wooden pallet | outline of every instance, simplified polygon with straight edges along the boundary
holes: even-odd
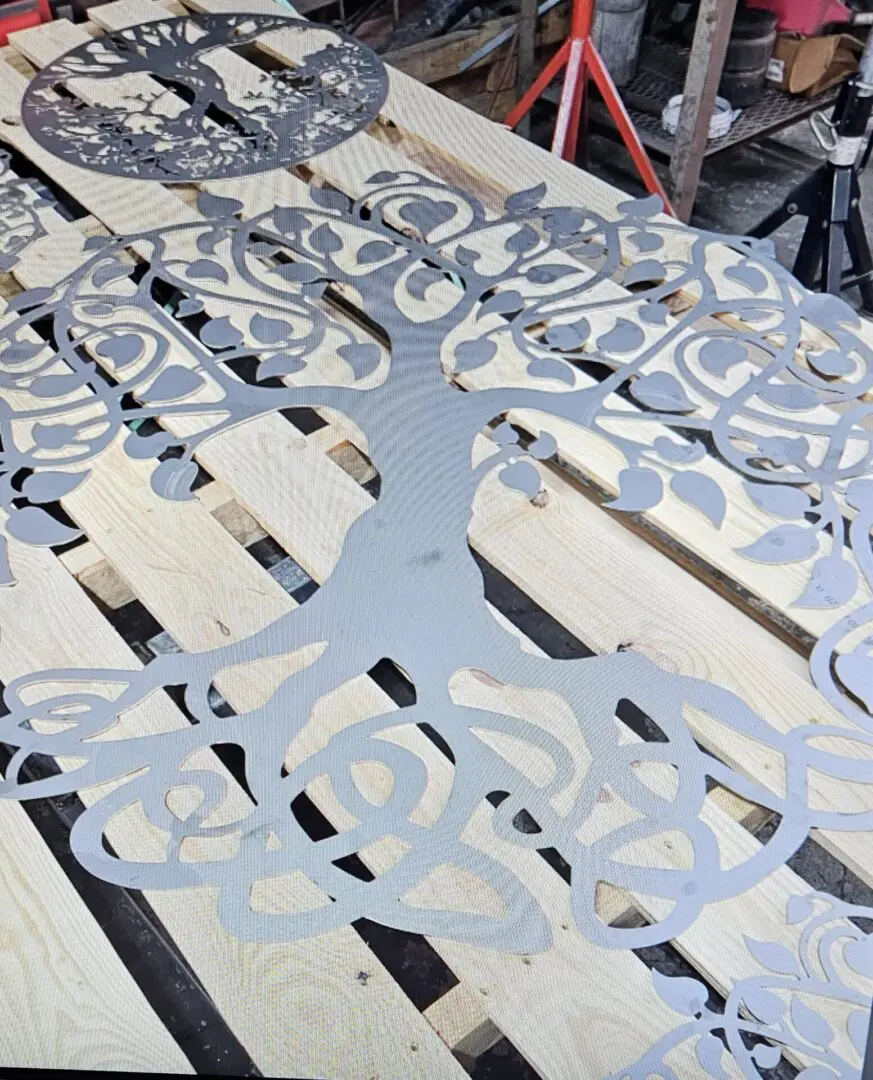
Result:
[[[552,950],[524,958],[434,938],[430,943],[453,987],[420,1009],[407,972],[391,971],[390,948],[350,927],[310,941],[272,945],[237,942],[220,924],[208,889],[145,893],[159,935],[184,961],[235,1042],[263,1075],[346,1078],[461,1077],[483,1053],[505,1052],[503,1074],[558,1080],[601,1080],[632,1062],[678,1021],[653,990],[649,958],[597,948],[572,928],[567,885],[531,850],[522,870],[556,932]],[[294,608],[296,601],[249,549],[272,542],[316,583],[330,575],[349,524],[374,501],[366,486],[374,473],[355,432],[327,413],[309,434],[279,414],[259,418],[204,443],[197,460],[210,477],[191,502],[169,503],[150,490],[151,464],[130,460],[117,445],[96,460],[89,482],[62,500],[88,541],[59,554],[9,541],[18,586],[0,592],[0,681],[51,667],[138,667],[141,658],[117,629],[130,608],[148,612],[152,645],[162,631],[186,651],[205,650],[246,636]],[[556,424],[560,461],[544,466],[548,499],[519,503],[490,487],[478,503],[469,536],[478,554],[574,638],[600,654],[630,647],[671,670],[702,676],[734,691],[782,731],[811,717],[839,722],[809,681],[804,654],[833,615],[788,607],[802,586],[802,564],[763,568],[734,553],[759,535],[766,515],[739,497],[738,479],[713,457],[704,464],[736,496],[721,532],[671,495],[639,521],[611,513],[600,504],[617,489],[619,457],[570,424]],[[0,1065],[193,1072],[191,1045],[173,1036],[155,996],[132,973],[21,805],[0,800],[0,999],[4,1013]],[[122,0],[90,9],[87,26],[60,21],[16,34],[0,57],[0,142],[14,150],[20,176],[44,175],[78,207],[71,220],[49,207],[39,212],[49,238],[34,245],[2,281],[3,295],[56,281],[81,261],[84,236],[135,231],[197,218],[193,190],[97,176],[54,160],[29,137],[19,120],[21,95],[32,73],[92,35],[186,10],[174,1]],[[545,178],[554,201],[614,213],[621,194],[394,72],[387,102],[371,130],[313,162],[315,175],[352,195],[371,174],[405,165],[463,185],[494,206],[514,189]],[[709,907],[668,953],[720,994],[762,969],[744,944],[744,934],[795,948],[800,930],[784,921],[788,898],[809,895],[814,886],[786,865],[745,895]],[[723,788],[712,789],[704,814],[726,848],[748,857],[769,815]],[[299,201],[306,186],[289,170],[235,181],[204,183],[203,190],[240,199],[249,215],[279,201]],[[828,831],[810,841],[866,885],[873,885],[873,836]],[[694,733],[710,752],[763,779],[773,763],[700,720]],[[362,677],[343,698],[344,722],[397,706],[375,680]],[[603,889],[598,910],[608,920],[652,917],[646,899]],[[159,696],[135,720],[145,732],[188,723],[168,697]],[[221,692],[239,712],[264,696],[264,687],[247,675],[223,681]],[[270,0],[184,0],[194,11],[276,11]],[[109,838],[122,855],[148,848],[149,835],[119,826]],[[704,1076],[688,1045],[674,1064],[682,1077]],[[873,794],[855,788],[844,797],[854,806],[873,805]],[[521,410],[512,420],[535,434],[538,418]],[[249,62],[236,57],[239,79]]]

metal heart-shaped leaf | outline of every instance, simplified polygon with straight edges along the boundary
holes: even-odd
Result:
[[[0,361],[5,365],[13,365],[25,363],[37,357],[48,346],[44,341],[25,342],[14,342],[5,349],[0,356]]]
[[[129,333],[107,338],[97,344],[95,350],[99,356],[112,361],[116,367],[121,368],[133,363],[141,357],[144,351],[144,345],[142,340],[138,335]]]
[[[723,522],[726,511],[726,500],[723,492],[715,480],[695,471],[684,471],[675,474],[670,481],[671,490],[683,501],[701,511],[717,529]]]
[[[704,1070],[707,1075],[715,1080],[729,1080],[729,1077],[722,1065],[722,1061],[726,1046],[716,1036],[706,1033],[697,1040],[695,1047],[695,1052],[698,1062]]]
[[[523,308],[525,300],[517,290],[506,290],[495,293],[482,303],[478,316],[480,319],[491,314],[507,314],[517,312]]]
[[[526,223],[516,232],[504,241],[504,246],[507,251],[513,253],[524,253],[529,251],[536,247],[539,242],[539,237],[535,230],[528,224]]]
[[[474,370],[489,362],[496,353],[496,343],[489,339],[480,339],[472,341],[463,342],[456,347],[454,370],[458,372],[464,372]]]
[[[744,941],[750,953],[761,965],[769,970],[780,974],[791,975],[799,975],[800,971],[797,960],[791,951],[781,944],[757,940],[744,935]]]
[[[813,1045],[824,1048],[828,1047],[834,1040],[835,1032],[827,1021],[817,1012],[804,1003],[799,996],[795,996],[792,1000],[790,1008],[791,1021],[795,1029],[802,1038]]]
[[[781,998],[769,991],[760,987],[751,986],[742,990],[742,1000],[749,1012],[761,1023],[771,1025],[777,1023],[786,1010],[787,1005]]]
[[[81,535],[81,531],[58,521],[43,509],[33,506],[9,510],[5,525],[5,529],[9,536],[24,543],[39,546],[54,546],[68,543],[76,539]]]
[[[743,487],[755,505],[761,509],[785,519],[801,519],[812,505],[810,497],[803,491],[797,488],[778,484],[756,483],[749,481],[743,481]]]
[[[325,187],[319,187],[311,185],[309,189],[309,193],[311,200],[322,208],[347,212],[351,206],[351,201],[348,196],[339,191]]]
[[[323,254],[332,254],[342,249],[343,241],[340,235],[325,222],[311,232],[308,242],[312,249]]]
[[[403,220],[412,225],[424,236],[449,221],[455,216],[457,209],[454,203],[447,201],[439,201],[428,198],[422,198],[407,203],[400,209],[399,215]]]
[[[183,318],[195,315],[201,313],[204,309],[204,302],[198,298],[184,298],[179,303],[177,311],[178,316]]]
[[[546,184],[542,182],[533,187],[514,193],[506,198],[504,204],[505,210],[509,213],[522,213],[539,207],[546,194]]]
[[[373,343],[352,343],[341,347],[337,350],[339,355],[352,366],[356,379],[364,378],[376,370],[380,362],[381,356],[379,347]]]
[[[713,376],[724,378],[730,369],[748,359],[746,348],[737,340],[714,339],[705,343],[699,353],[699,361],[704,370]]]
[[[540,436],[531,443],[529,447],[529,452],[536,460],[546,460],[553,457],[558,452],[558,445],[556,439],[549,432],[542,432]]]
[[[546,378],[557,379],[571,386],[575,386],[575,376],[572,369],[561,360],[538,357],[532,359],[527,366],[527,373],[535,378]]]
[[[687,443],[679,443],[666,436],[660,436],[654,440],[653,449],[662,459],[673,463],[690,464],[703,459],[706,453],[704,445],[698,441]]]
[[[670,977],[662,975],[657,969],[652,969],[653,986],[659,998],[669,1007],[680,1014],[688,1016],[696,1016],[703,1011],[708,997],[708,991],[705,985],[697,980],[682,976]]]
[[[96,267],[92,275],[92,281],[95,287],[102,288],[114,281],[128,277],[132,274],[134,267],[132,263],[125,263],[118,260],[114,260]]]
[[[157,457],[171,446],[175,445],[178,440],[167,432],[162,431],[143,436],[134,431],[125,439],[124,450],[127,456],[136,460],[153,458]]]
[[[50,375],[37,377],[30,383],[29,390],[35,396],[42,399],[63,397],[75,392],[83,387],[88,381],[88,375],[83,372],[76,372],[71,374],[61,375]]]
[[[846,962],[856,973],[873,978],[873,938],[867,937],[852,941],[845,946],[844,955]]]
[[[590,335],[590,327],[586,320],[582,320],[573,324],[563,324],[551,326],[546,330],[545,341],[550,347],[566,351],[576,350],[583,345]]]
[[[818,535],[814,528],[795,525],[780,525],[766,533],[750,545],[737,550],[739,554],[758,562],[775,565],[805,560],[815,554],[818,549]]]
[[[542,488],[541,476],[535,466],[528,462],[516,462],[508,465],[500,471],[499,477],[503,484],[510,488],[522,492],[529,498],[534,499]]]
[[[386,241],[378,240],[374,240],[364,244],[358,249],[357,256],[357,261],[362,265],[367,265],[373,263],[382,261],[393,256],[397,249],[394,245]]]
[[[160,463],[152,474],[150,482],[153,491],[159,496],[172,501],[191,501],[194,497],[191,490],[199,471],[194,462],[176,458],[170,458]]]
[[[814,914],[814,907],[811,897],[797,894],[792,894],[788,899],[786,905],[786,922],[790,925],[794,925],[807,920]]]
[[[578,274],[582,272],[580,267],[575,267],[562,264],[541,264],[528,269],[526,276],[531,283],[539,285],[551,284],[566,276]]]
[[[226,229],[217,228],[206,231],[197,236],[196,243],[197,250],[207,255],[213,255],[219,243],[228,236]]]
[[[781,1051],[778,1047],[763,1043],[760,1043],[751,1050],[751,1056],[755,1062],[760,1068],[767,1069],[775,1068],[779,1063],[781,1059]]]
[[[562,208],[551,212],[544,218],[543,223],[544,227],[552,236],[561,237],[572,235],[580,229],[585,220],[585,215],[581,210],[569,208]]]
[[[204,384],[203,378],[196,372],[180,365],[170,365],[160,373],[151,385],[145,390],[141,391],[139,395],[142,401],[149,404],[173,401],[187,397],[201,389]]]
[[[442,272],[436,268],[423,267],[413,271],[406,280],[406,290],[414,298],[420,301],[424,301],[427,290],[436,283],[444,280]]]
[[[622,470],[618,476],[619,492],[617,498],[605,504],[607,508],[631,512],[643,512],[657,505],[663,497],[663,482],[659,474],[651,469],[633,466]]]
[[[644,322],[650,325],[661,326],[666,326],[671,316],[670,309],[663,303],[656,301],[649,301],[639,308],[638,317]]]
[[[204,258],[196,260],[190,264],[187,269],[187,277],[194,280],[214,280],[226,284],[229,282],[228,274],[224,267],[216,261]]]
[[[857,510],[862,511],[873,506],[873,479],[857,478],[849,483],[846,492],[846,499],[850,506]]]
[[[835,350],[831,350],[816,354],[808,354],[807,358],[811,367],[822,375],[830,377],[837,377],[850,374],[855,370],[855,364],[850,358]]]
[[[267,317],[256,313],[250,321],[250,332],[260,343],[272,345],[285,341],[294,332],[291,324],[284,320]]]
[[[46,471],[36,472],[26,477],[22,485],[22,494],[32,503],[50,503],[58,500],[77,488],[90,474],[90,469],[83,472],[66,472]]]
[[[311,227],[311,220],[299,208],[279,206],[272,211],[272,217],[278,231],[285,235],[298,235],[305,230]]]
[[[288,282],[298,284],[314,282],[320,278],[321,272],[317,267],[310,263],[298,261],[294,262],[283,263],[270,271]]]
[[[623,283],[627,287],[643,283],[658,283],[663,282],[666,276],[666,269],[662,263],[654,259],[647,259],[632,264],[626,269]]]
[[[395,181],[399,178],[397,173],[389,171],[379,171],[371,176],[366,182],[368,185],[385,184],[393,183]]]
[[[818,559],[814,565],[811,577],[803,593],[793,602],[793,606],[804,608],[825,609],[841,606],[851,600],[858,588],[858,576],[856,568],[837,554]]]
[[[630,234],[629,239],[637,248],[640,252],[647,253],[660,250],[664,247],[664,240],[659,234],[648,231],[638,231]]]
[[[492,439],[499,445],[504,446],[517,444],[519,440],[519,435],[508,421],[503,421],[492,431]]]
[[[692,412],[696,406],[686,395],[683,387],[676,377],[667,372],[654,372],[634,380],[630,385],[630,391],[633,397],[642,404],[658,412]]]
[[[256,372],[256,380],[260,382],[270,378],[279,378],[297,373],[306,367],[306,363],[299,357],[283,353],[279,353],[260,362]]]
[[[232,323],[229,316],[222,316],[210,320],[203,325],[199,332],[200,339],[204,344],[213,349],[236,348],[242,343],[242,335]]]
[[[6,302],[6,312],[16,312],[39,306],[45,302],[52,294],[53,289],[49,287],[38,287],[29,289],[9,298]]]
[[[724,272],[726,278],[739,283],[757,295],[765,291],[768,284],[768,280],[765,274],[758,268],[747,263],[743,263],[727,268]]]
[[[197,208],[204,216],[212,218],[230,218],[244,210],[243,203],[236,199],[217,196],[205,191],[200,191],[197,198]]]
[[[71,425],[61,423],[53,424],[35,423],[31,433],[35,445],[42,449],[61,449],[73,443],[78,433],[78,428]]]
[[[818,393],[811,387],[794,384],[768,384],[757,389],[757,395],[766,402],[780,409],[791,411],[801,411],[813,408],[819,404]]]
[[[455,261],[461,266],[468,267],[473,266],[481,254],[472,249],[459,244],[455,249],[454,256]]]
[[[805,464],[810,447],[808,441],[805,436],[790,437],[780,436],[766,437],[756,436],[760,456],[766,458],[776,466],[782,466],[790,464],[801,465]]]
[[[640,348],[645,343],[645,333],[637,324],[625,319],[619,318],[612,329],[598,338],[597,345],[598,349],[606,353],[630,353]]]
[[[629,218],[649,219],[663,212],[664,208],[663,200],[657,195],[653,194],[649,196],[623,201],[617,205],[618,212]]]

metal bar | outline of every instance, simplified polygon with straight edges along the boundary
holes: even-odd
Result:
[[[670,164],[671,194],[678,217],[685,222],[690,219],[697,191],[711,119],[738,0],[701,0],[683,93],[683,102]]]
[[[516,82],[517,98],[521,99],[535,78],[535,43],[538,14],[537,0],[521,0],[521,8],[517,26],[518,65]],[[518,134],[525,138],[530,137],[530,120],[529,114],[523,117],[516,130]]]
[[[493,52],[512,37],[516,31],[516,27],[514,26],[501,31],[458,65],[458,74],[465,72],[485,58]],[[544,0],[537,9],[537,13],[540,17],[564,0]]]

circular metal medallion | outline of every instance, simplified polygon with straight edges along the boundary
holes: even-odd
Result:
[[[180,182],[235,177],[300,163],[333,147],[365,128],[377,115],[387,94],[387,76],[381,61],[368,47],[341,33],[286,16],[235,14],[182,17],[142,24],[107,35],[74,49],[41,71],[29,85],[22,103],[22,119],[31,136],[51,153],[68,162],[103,173],[166,182]],[[296,65],[268,71],[241,64],[232,51],[247,48],[247,59],[256,56],[254,42],[267,31],[283,31],[283,49],[297,58]]]

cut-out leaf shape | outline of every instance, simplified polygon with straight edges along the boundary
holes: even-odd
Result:
[[[537,460],[546,460],[554,456],[558,450],[558,445],[556,439],[549,432],[542,432],[540,436],[530,444],[529,449],[530,454]]]
[[[177,311],[178,315],[183,318],[201,313],[204,309],[204,302],[198,298],[185,298],[180,301]]]
[[[221,241],[227,237],[227,233],[224,229],[216,228],[200,234],[196,240],[196,247],[202,254],[211,255],[215,253],[215,249]]]
[[[242,335],[232,323],[229,316],[223,316],[210,320],[203,325],[199,332],[200,341],[212,349],[234,348],[239,346],[242,341]]]
[[[492,437],[497,444],[504,446],[517,444],[519,440],[519,435],[508,421],[503,421],[496,427],[492,433]]]
[[[221,264],[212,260],[203,258],[196,260],[189,265],[187,269],[187,275],[190,279],[197,280],[214,280],[226,284],[230,281],[227,272]]]
[[[310,186],[309,195],[313,202],[325,209],[335,209],[343,212],[347,212],[351,205],[351,200],[341,192],[325,187]]]
[[[281,264],[270,271],[286,281],[299,284],[317,281],[322,274],[317,267],[310,263],[297,261]]]
[[[457,372],[473,371],[489,362],[496,353],[496,343],[489,339],[480,339],[472,341],[463,342],[456,347],[454,369]]]
[[[608,508],[631,512],[643,512],[657,505],[663,497],[663,482],[659,474],[654,470],[642,467],[630,467],[622,470],[618,476],[619,492],[617,498],[605,504]]]
[[[116,367],[121,368],[133,363],[142,356],[144,349],[142,338],[135,334],[122,334],[105,339],[98,343],[95,350],[99,356],[112,361]]]
[[[194,498],[191,489],[197,478],[198,472],[197,466],[194,462],[176,458],[170,458],[160,463],[152,474],[150,482],[153,491],[159,496],[172,501],[189,501]]]
[[[284,353],[280,353],[262,361],[257,367],[256,376],[257,381],[263,381],[269,378],[276,378],[294,374],[304,369],[307,365],[301,358]]]
[[[424,236],[449,221],[456,215],[457,211],[455,204],[449,201],[439,201],[428,198],[423,198],[406,204],[399,210],[399,215],[402,219],[415,227]]]
[[[52,294],[53,290],[48,287],[38,287],[26,290],[10,298],[6,302],[6,308],[7,312],[15,312],[38,306],[44,303]]]
[[[302,284],[300,288],[301,293],[309,298],[318,299],[323,295],[327,287],[327,283],[323,281],[316,281]]]
[[[539,285],[551,284],[567,276],[580,273],[582,268],[559,264],[541,264],[528,269],[526,276],[531,283]]]
[[[381,184],[387,184],[392,183],[398,179],[398,174],[390,171],[379,171],[371,176],[367,182],[368,185]]]
[[[834,1031],[828,1022],[817,1012],[810,1007],[799,997],[795,996],[792,1000],[790,1008],[790,1016],[792,1024],[799,1035],[808,1042],[819,1047],[826,1048],[833,1042],[835,1035]]]
[[[870,1022],[870,1015],[868,1011],[859,1010],[851,1013],[847,1021],[847,1029],[851,1042],[858,1054],[862,1056],[865,1054]],[[829,1075],[828,1080],[833,1080]]]
[[[561,360],[538,357],[531,360],[527,366],[527,373],[535,378],[546,378],[557,379],[571,386],[575,386],[575,376],[571,368]]]
[[[124,450],[128,457],[137,460],[155,458],[177,442],[173,436],[166,432],[162,431],[144,436],[132,431],[126,439],[124,445]]]
[[[273,345],[286,340],[294,332],[291,324],[284,320],[267,317],[256,313],[252,318],[250,324],[250,330],[252,334],[260,343]]]
[[[715,1080],[730,1080],[722,1065],[722,1061],[725,1051],[725,1047],[721,1040],[712,1034],[705,1033],[696,1041],[695,1052],[698,1062],[704,1070],[707,1075]]]
[[[545,333],[545,341],[551,347],[565,351],[575,350],[584,344],[590,335],[590,327],[586,320],[582,320],[573,324],[563,324],[550,326]]]
[[[818,551],[818,536],[813,528],[796,525],[780,525],[766,533],[750,545],[737,550],[739,554],[758,562],[776,565],[807,559]]]
[[[459,244],[455,249],[454,256],[456,262],[462,266],[473,266],[479,257],[480,253],[472,249]]]
[[[785,519],[801,519],[811,506],[811,499],[805,492],[797,488],[778,484],[758,483],[743,481],[743,487],[755,505],[761,509]]]
[[[243,203],[235,199],[217,196],[201,190],[197,198],[197,208],[204,216],[212,218],[230,218],[243,210]]]
[[[58,521],[43,509],[33,506],[28,506],[9,511],[5,525],[7,533],[16,540],[36,546],[52,546],[68,543],[81,535],[81,531]]]
[[[851,600],[857,590],[858,584],[858,575],[854,566],[837,555],[830,555],[816,560],[810,580],[802,594],[794,601],[793,606],[804,608],[826,609],[841,606]]]
[[[788,899],[786,906],[786,922],[790,925],[794,925],[807,920],[814,914],[814,906],[810,897],[796,894],[792,894]]]
[[[98,235],[99,236],[94,236],[88,237],[83,246],[83,251],[92,251],[101,249],[113,242],[110,237]]]
[[[724,272],[725,277],[742,285],[757,295],[765,291],[768,284],[767,276],[759,269],[746,263],[741,264],[727,268]]]
[[[778,384],[768,384],[757,389],[757,395],[766,402],[778,408],[791,411],[801,411],[813,408],[819,404],[818,393],[811,387],[800,385]]]
[[[278,231],[286,235],[298,235],[303,231],[311,226],[311,220],[299,209],[295,207],[277,207],[273,210],[272,217]]]
[[[800,975],[797,959],[789,949],[778,943],[757,940],[744,935],[745,944],[751,954],[761,965],[769,970],[780,974],[791,975]]]
[[[597,345],[598,349],[607,353],[630,353],[640,348],[645,343],[645,333],[638,325],[628,320],[619,318],[612,329],[598,338]]]
[[[114,310],[113,305],[106,303],[98,302],[82,306],[82,312],[90,317],[103,317],[112,314]]]
[[[51,503],[65,496],[78,487],[90,474],[90,470],[82,472],[70,473],[52,471],[36,472],[26,477],[22,485],[22,493],[31,503]]]
[[[811,367],[824,376],[837,377],[850,374],[855,370],[855,364],[850,358],[835,350],[830,350],[819,354],[808,354],[808,361]]]
[[[95,287],[102,288],[114,281],[124,278],[129,277],[135,267],[130,263],[126,263],[116,260],[97,266],[92,275],[92,281]]]
[[[832,294],[805,292],[801,300],[800,309],[802,317],[824,330],[839,330],[846,326],[857,328],[861,326],[861,321],[857,312],[844,300]]]
[[[645,197],[628,200],[619,203],[617,207],[618,212],[629,218],[631,217],[645,219],[649,219],[663,212],[664,206],[663,200],[658,195],[650,195]]]
[[[525,300],[517,290],[507,290],[501,292],[497,292],[482,303],[479,313],[479,319],[491,314],[505,314],[517,312],[524,307]]]
[[[269,259],[275,256],[281,249],[279,245],[264,241],[255,241],[249,245],[248,250],[251,255],[261,258]]]
[[[699,361],[704,370],[713,376],[724,378],[728,371],[738,364],[748,360],[748,355],[746,349],[739,341],[733,340],[715,339],[705,343],[699,353]]]
[[[706,449],[701,442],[697,441],[689,443],[679,443],[666,436],[660,436],[654,440],[653,449],[663,460],[675,463],[690,464],[705,458]]]
[[[562,208],[548,214],[544,219],[544,227],[551,235],[559,237],[571,235],[579,230],[585,221],[585,214],[578,209]]]
[[[73,443],[78,433],[78,428],[67,424],[48,424],[36,423],[33,428],[31,434],[35,444],[42,449],[61,449]]]
[[[520,229],[506,240],[504,244],[505,249],[512,253],[524,253],[529,251],[536,247],[539,242],[539,237],[535,230],[528,224],[524,224]]]
[[[436,268],[423,267],[413,271],[406,280],[406,290],[414,298],[420,301],[425,301],[427,290],[433,285],[444,280],[442,272]]]
[[[312,231],[309,237],[309,244],[313,250],[323,254],[332,254],[342,249],[343,241],[339,234],[325,222]]]
[[[768,459],[774,466],[782,466],[790,464],[803,465],[806,461],[809,450],[809,443],[805,436],[790,437],[782,436],[765,437],[756,436],[761,457]]]
[[[742,990],[742,1000],[748,1010],[759,1022],[769,1025],[775,1024],[780,1019],[787,1009],[787,1004],[780,997],[769,991],[760,987],[750,987]]]
[[[671,490],[683,501],[701,511],[717,529],[723,522],[726,511],[726,502],[725,495],[716,481],[706,475],[693,471],[684,471],[674,475],[670,482]]]
[[[42,399],[62,397],[77,391],[87,383],[89,377],[83,372],[77,372],[66,375],[50,375],[37,377],[30,383],[29,390],[33,395]]]
[[[633,397],[642,404],[658,412],[689,412],[695,410],[695,405],[686,395],[684,389],[678,379],[668,372],[654,372],[632,381],[630,391]]]
[[[505,210],[509,213],[522,213],[539,207],[546,194],[546,184],[542,182],[535,186],[515,193],[507,197],[504,204]]]
[[[845,946],[844,955],[847,964],[858,974],[869,977],[873,977],[873,938],[867,937],[851,941]]]
[[[873,506],[873,479],[857,478],[851,481],[848,486],[846,492],[846,499],[850,506],[857,510],[862,511]]]
[[[664,240],[659,234],[648,231],[639,231],[630,234],[629,239],[637,248],[640,252],[647,253],[660,250],[664,247]]]
[[[703,1011],[708,997],[708,991],[704,984],[697,980],[682,976],[672,977],[665,976],[656,969],[652,969],[653,986],[659,998],[669,1007],[680,1014],[688,1016],[696,1016]]]
[[[0,355],[0,360],[5,365],[24,363],[37,357],[48,346],[43,342],[26,342],[15,342],[8,346]]]
[[[755,1062],[760,1068],[769,1069],[775,1068],[779,1063],[781,1059],[781,1052],[778,1047],[763,1043],[760,1043],[753,1048],[751,1052],[751,1056]]]
[[[539,473],[535,466],[528,462],[517,462],[508,465],[500,471],[499,477],[503,484],[526,495],[532,499],[537,496],[542,487],[542,481]]]
[[[630,265],[625,272],[624,285],[628,287],[643,283],[658,283],[663,282],[666,276],[666,269],[662,263],[654,259],[646,259]]]
[[[397,249],[394,245],[386,241],[378,240],[374,240],[364,244],[358,249],[357,256],[357,260],[361,265],[365,265],[385,260],[393,256]]]
[[[354,343],[342,346],[337,350],[339,355],[352,366],[356,379],[361,379],[371,374],[378,367],[381,357],[379,347],[373,343]]]
[[[202,377],[194,371],[180,365],[170,365],[161,372],[147,390],[141,391],[140,396],[144,403],[157,403],[173,401],[187,397],[199,390],[204,384]]]

